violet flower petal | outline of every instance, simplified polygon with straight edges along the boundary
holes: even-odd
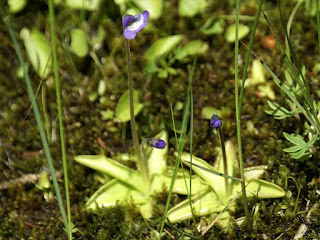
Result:
[[[135,38],[137,32],[141,31],[144,27],[148,25],[148,23],[146,22],[149,18],[149,13],[148,11],[144,11],[140,14],[138,14],[133,16],[129,15],[125,15],[122,21],[122,22],[124,29],[123,35],[128,39],[132,39]]]
[[[135,18],[131,15],[126,15],[123,17],[122,24],[125,29],[128,25],[129,23],[129,22],[133,20]]]
[[[133,31],[125,29],[123,33],[123,36],[124,34],[125,38],[130,39],[134,39],[136,35],[136,31]]]
[[[143,17],[143,22],[146,22],[149,18],[149,12],[148,11],[144,11],[141,13],[142,19]]]

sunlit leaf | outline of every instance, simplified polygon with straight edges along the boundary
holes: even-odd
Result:
[[[168,53],[182,40],[183,36],[184,35],[176,35],[172,36],[166,37],[158,40],[154,43],[152,45],[147,51],[145,55],[146,59],[149,61],[155,61],[160,57],[167,54]]]
[[[120,98],[117,104],[115,112],[115,117],[121,122],[128,122],[130,119],[130,106],[129,95],[129,91],[127,90]],[[142,109],[144,105],[140,103],[139,102],[139,92],[136,90],[134,90],[133,93],[134,114],[136,116],[139,114]]]
[[[133,0],[134,3],[142,10],[148,10],[150,14],[150,19],[157,19],[162,15],[163,11],[163,0]]]
[[[228,42],[235,42],[235,34],[236,26],[237,25],[233,24],[229,26],[228,26],[225,33],[225,37]],[[249,34],[250,30],[251,29],[247,26],[242,24],[239,24],[239,36],[238,34],[239,40],[240,40]]]
[[[186,17],[192,17],[199,13],[200,11],[204,10],[208,3],[206,0],[180,0],[179,2],[178,9],[179,15]]]
[[[46,78],[50,72],[51,70],[52,63],[52,59],[50,57],[50,46],[47,40],[38,30],[34,29],[30,30],[26,28],[24,28],[20,31],[20,35],[24,42],[25,47],[30,61],[33,67],[40,77]]]
[[[214,212],[219,212],[223,210],[224,206],[220,201],[215,192],[210,189],[210,190],[206,191],[203,193],[195,195],[191,198],[193,210],[196,216],[204,216]],[[192,212],[190,207],[190,203],[188,199],[186,199],[169,210],[167,215],[169,220],[173,223],[188,219],[192,217]]]
[[[27,0],[8,0],[7,3],[9,7],[9,12],[12,13],[16,13],[21,11],[22,10],[23,10],[27,3]]]
[[[73,29],[72,29],[70,33],[71,38],[71,42],[70,47],[73,53],[75,53],[78,57],[82,58],[86,56],[88,54],[89,48],[88,50],[88,45],[86,39],[86,34],[84,30],[77,28]]]

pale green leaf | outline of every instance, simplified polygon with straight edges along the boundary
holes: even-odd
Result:
[[[202,109],[201,114],[202,118],[205,119],[209,119],[207,120],[211,119],[211,118],[213,114],[214,113],[218,115],[219,116],[221,116],[221,111],[213,107],[207,106],[206,106]]]
[[[26,0],[9,0],[7,1],[9,8],[9,12],[11,13],[15,13],[19,12],[24,9],[24,8],[27,4],[28,1]]]
[[[112,207],[118,205],[116,204],[123,205],[128,198],[129,200],[129,197],[132,191],[137,191],[133,187],[122,182],[116,179],[114,179],[101,186],[89,199],[86,203],[86,209],[90,209],[94,210],[98,208],[97,207],[101,208],[102,207]]]
[[[303,148],[305,147],[300,145],[297,146],[298,145],[287,148],[284,148],[283,151],[291,153],[296,152],[302,149]]]
[[[292,116],[300,111],[298,108],[291,111],[290,111],[276,103],[275,102],[267,101],[269,106],[270,106],[272,110],[265,110],[266,113],[270,115],[272,115],[277,119],[283,119]]]
[[[298,137],[289,134],[285,132],[283,132],[285,138],[292,143],[294,143],[296,145],[306,145],[306,143],[302,138],[297,136]]]
[[[120,98],[117,104],[115,112],[115,117],[121,122],[128,122],[130,119],[130,108],[129,95],[129,91],[127,90]],[[140,103],[139,102],[139,92],[136,90],[134,90],[133,93],[134,113],[135,116],[137,116],[140,112],[142,109],[144,105]]]
[[[197,216],[204,216],[214,212],[219,212],[223,210],[224,209],[224,205],[219,201],[219,199],[215,193],[210,189],[211,190],[208,190],[203,193],[198,194],[191,197],[192,205],[194,213]],[[169,210],[167,216],[170,221],[170,222],[175,223],[192,217],[192,211],[191,211],[189,199],[186,199],[180,203]]]
[[[183,35],[175,35],[173,36],[166,37],[158,40],[154,43],[151,46],[147,51],[145,55],[146,59],[149,61],[155,61],[160,57],[165,55],[171,51],[178,43],[180,43],[183,37]]]
[[[208,4],[209,3],[205,0],[180,0],[179,3],[178,7],[178,11],[180,16],[188,17],[192,17],[194,16],[204,9],[205,9]]]
[[[153,178],[152,185],[152,192],[160,192],[164,189],[168,190],[169,189],[171,184],[172,176],[168,175],[155,175],[151,178]],[[182,176],[176,178],[173,189],[173,192],[179,194],[186,195],[190,194],[190,175],[185,175],[186,179]],[[196,175],[192,175],[191,180],[191,195],[197,194],[206,190],[209,188],[209,185],[203,181],[200,177]]]
[[[305,149],[302,149],[294,153],[291,153],[290,156],[295,159],[300,159],[303,155],[304,157],[304,155],[306,151]]]
[[[51,184],[50,185],[50,181],[46,172],[47,171],[42,171],[40,174],[40,175],[37,185],[36,183],[36,187],[40,189],[40,190],[44,190],[49,189]]]
[[[256,166],[245,168],[244,171],[244,175],[246,180],[257,179],[262,177],[262,176],[268,168],[268,166],[266,165],[258,165],[260,166]]]
[[[269,198],[280,198],[284,196],[285,196],[285,192],[282,188],[277,185],[267,181],[259,179],[254,179],[249,182],[250,183],[246,182],[246,189],[247,197]],[[240,182],[234,182],[232,190],[233,195],[237,194],[237,193],[241,192],[241,186]]]
[[[206,35],[215,35],[222,34],[224,32],[225,26],[225,21],[222,19],[221,19],[217,21],[212,24],[212,19],[209,19],[206,23],[201,29],[202,32]]]
[[[26,28],[24,28],[20,31],[20,35],[21,39],[23,39],[26,50],[30,61],[33,67],[41,79],[41,77],[46,78],[50,72],[51,71],[52,61],[50,57],[50,46],[47,40],[38,30],[34,29],[30,30]]]
[[[86,39],[86,33],[84,30],[77,28],[75,28],[71,30],[70,34],[71,38],[71,42],[70,47],[72,52],[76,54],[77,56],[81,58],[85,57],[88,53],[89,52],[88,45]]]
[[[191,41],[182,48],[180,52],[176,55],[177,60],[181,60],[187,56],[200,55],[205,53],[208,49],[208,44],[200,40],[195,40]]]
[[[217,195],[222,202],[226,203],[227,199],[225,189],[225,178],[221,176],[208,172],[197,167],[193,166],[192,168],[195,173],[201,177],[204,181],[210,185]],[[208,163],[202,159],[194,156],[192,156],[192,163],[194,163],[210,170],[224,174],[222,156],[220,151],[215,162],[214,167],[213,167]],[[226,151],[228,167],[228,175],[233,177],[235,172],[234,165],[236,161],[235,154],[235,149],[231,141],[226,141]],[[190,160],[190,155],[186,153],[182,153],[181,159],[186,165],[190,166],[189,162]],[[231,180],[228,181],[231,183]]]
[[[163,0],[133,0],[134,3],[142,10],[148,10],[150,15],[150,19],[157,19],[161,16],[163,12],[163,8],[164,2]]]
[[[236,26],[237,25],[233,24],[229,26],[228,26],[225,33],[225,37],[228,42],[235,42],[235,34]],[[239,24],[239,36],[238,34],[239,40],[240,40],[248,35],[250,31],[250,28],[248,26],[241,24]]]
[[[102,0],[65,0],[64,3],[68,6],[72,8],[78,9],[82,9],[91,11],[95,11],[98,10],[102,2]]]
[[[93,169],[109,175],[129,184],[130,185],[135,188],[139,191],[144,191],[144,184],[143,184],[141,175],[138,172],[131,169],[113,160],[102,155],[79,155],[74,157],[75,161]]]
[[[85,208],[95,210],[98,208],[107,207],[112,207],[120,205],[121,206],[126,206],[131,204],[131,201],[137,206],[143,217],[148,218],[152,216],[153,209],[152,202],[149,197],[147,197],[140,192],[135,190],[132,186],[120,181],[117,179],[113,179],[99,188],[90,198],[86,203]]]

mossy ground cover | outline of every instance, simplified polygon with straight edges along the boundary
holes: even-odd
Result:
[[[115,110],[117,101],[127,88],[126,62],[120,10],[114,3],[105,2],[98,12],[84,12],[56,6],[56,17],[61,34],[60,41],[69,43],[69,30],[75,27],[84,27],[90,39],[97,34],[99,25],[103,27],[106,36],[99,48],[93,50],[100,59],[104,59],[102,71],[89,55],[83,59],[75,59],[76,68],[80,81],[75,81],[64,51],[60,44],[58,53],[62,83],[62,95],[68,164],[72,220],[77,230],[74,234],[75,239],[153,239],[152,229],[159,231],[166,198],[166,190],[154,197],[158,203],[153,217],[147,224],[134,207],[102,209],[94,213],[84,210],[84,204],[100,185],[93,171],[76,163],[72,157],[81,154],[105,154],[110,157],[120,153],[133,152],[129,124],[120,123],[112,119],[102,120],[101,111],[108,109]],[[208,121],[202,118],[201,111],[206,106],[230,108],[224,126],[225,138],[236,142],[233,63],[234,59],[234,45],[226,42],[223,34],[211,36],[204,35],[199,29],[212,14],[229,15],[235,13],[228,3],[218,1],[212,4],[202,13],[190,18],[179,17],[177,1],[169,1],[165,4],[166,14],[152,23],[159,29],[141,35],[131,42],[131,46],[135,88],[141,92],[145,106],[136,119],[139,126],[139,133],[142,138],[152,137],[163,129],[169,130],[169,164],[174,165],[175,140],[171,120],[170,103],[184,102],[192,60],[183,63],[175,62],[172,67],[177,70],[177,75],[170,75],[165,79],[159,79],[156,74],[146,75],[141,72],[146,64],[144,53],[158,38],[175,34],[185,34],[184,42],[197,39],[207,42],[209,47],[205,55],[199,55],[193,83],[194,105],[194,154],[212,163],[214,159],[214,147],[219,145],[218,138],[213,136]],[[250,199],[250,209],[259,202],[260,209],[254,220],[254,230],[249,230],[234,224],[229,232],[225,232],[216,225],[206,235],[206,239],[277,239],[292,239],[302,223],[307,224],[306,239],[312,239],[320,231],[319,206],[319,146],[315,143],[313,156],[305,162],[298,162],[281,150],[289,145],[281,132],[303,133],[304,119],[292,117],[279,121],[264,112],[269,108],[265,97],[261,97],[255,88],[245,89],[242,116],[243,129],[242,133],[244,160],[247,167],[264,164],[269,166],[264,178],[286,189],[285,198],[268,200]],[[42,146],[23,79],[16,77],[19,65],[12,42],[4,24],[0,24],[0,162],[0,184],[13,180],[13,184],[0,192],[0,239],[66,239],[60,213],[55,198],[46,202],[42,191],[35,186],[35,181],[20,181],[21,177],[31,173],[37,174],[46,167]],[[301,10],[297,14],[291,32],[291,36],[299,61],[309,69],[311,92],[315,99],[319,100],[317,89],[319,85],[318,74],[311,71],[317,60],[317,33],[315,19]],[[50,146],[56,169],[62,171],[53,76],[50,76],[41,82],[46,89],[46,106],[41,105],[43,94],[40,90],[36,98],[43,114],[44,107],[50,123]],[[47,5],[42,1],[35,1],[19,13],[9,16],[17,35],[23,27],[36,28],[50,40]],[[276,48],[263,48],[262,38],[271,34],[267,24],[260,22],[253,49],[280,77],[284,71],[281,56]],[[105,94],[106,101],[90,100],[89,96],[97,90],[98,83],[104,77],[107,85]],[[241,2],[241,14],[253,16],[256,10],[256,1]],[[198,235],[196,222],[189,220],[174,225],[180,229],[191,229],[194,236]],[[276,14],[269,17],[279,37],[284,37]],[[30,66],[29,70],[34,90],[38,88],[41,80]],[[267,14],[271,12],[277,13],[277,5],[267,1],[263,8]],[[237,200],[235,219],[244,215],[241,200]],[[273,85],[277,102],[284,103],[286,97]],[[171,202],[171,207],[184,199],[174,193]],[[175,111],[173,116],[180,122],[184,111]],[[245,121],[251,121],[257,131],[249,131]],[[176,237],[180,234],[167,226],[166,231]],[[307,218],[308,211],[318,203],[312,216]],[[244,58],[246,49],[241,46],[240,55]],[[188,140],[184,150],[189,151]],[[235,20],[226,20],[228,25]],[[61,189],[64,181],[60,177]],[[243,22],[249,26],[252,22]],[[197,222],[206,220],[197,218]],[[28,59],[25,51],[23,56]]]

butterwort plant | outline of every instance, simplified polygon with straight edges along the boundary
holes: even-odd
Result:
[[[163,131],[153,138],[149,138],[142,141],[141,146],[142,155],[147,163],[148,171],[150,175],[150,191],[146,192],[144,188],[144,180],[138,164],[138,170],[131,169],[119,162],[120,158],[123,162],[127,158],[127,154],[120,154],[112,159],[103,155],[80,155],[75,157],[76,161],[86,166],[114,178],[106,182],[90,197],[85,206],[89,210],[95,210],[104,207],[111,207],[119,205],[124,206],[129,206],[134,204],[144,218],[151,218],[153,214],[153,206],[156,204],[150,195],[161,192],[165,189],[169,189],[171,183],[172,171],[167,165],[167,159],[168,145],[166,144],[168,137],[167,132]],[[179,173],[172,192],[185,195],[189,194],[194,195],[209,188],[209,185],[204,182],[199,176],[195,175],[190,176],[185,173]],[[192,178],[191,188],[188,179]],[[136,159],[129,158],[134,161]]]
[[[125,45],[127,62],[128,78],[129,101],[130,107],[130,121],[132,137],[136,156],[138,165],[140,169],[144,184],[143,188],[146,192],[150,192],[150,182],[148,168],[148,164],[144,157],[142,158],[137,130],[136,130],[134,113],[133,92],[132,65],[131,64],[130,49],[129,40],[134,39],[137,33],[143,29],[144,27],[148,25],[147,21],[149,17],[149,12],[144,10],[141,14],[133,15],[135,16],[129,15],[124,15],[122,22],[124,30],[123,34],[125,38]]]
[[[238,178],[239,170],[235,147],[230,140],[225,142],[222,132],[222,120],[214,113],[210,120],[210,125],[214,130],[218,130],[221,142],[221,148],[218,148],[218,153],[214,165],[212,166],[202,159],[192,155],[192,162],[190,162],[190,155],[187,153],[181,153],[181,161],[188,166],[193,166],[192,170],[206,182],[211,187],[204,191],[191,196],[191,201],[187,199],[179,203],[168,211],[168,219],[171,223],[175,223],[181,221],[192,218],[192,215],[201,216],[210,216],[211,213],[216,216],[212,222],[208,226],[201,229],[203,235],[212,227],[214,223],[218,221],[222,227],[227,228],[229,225],[233,214],[229,214],[236,211],[234,201],[243,193],[241,187],[242,179]],[[279,198],[285,195],[284,189],[270,182],[260,179],[267,167],[263,165],[245,169],[245,178],[244,182],[246,186],[246,193],[249,197],[266,198]],[[219,213],[218,216],[214,214]]]
[[[128,80],[131,129],[136,158],[129,159],[137,161],[137,170],[129,168],[118,161],[107,157],[103,155],[80,155],[75,157],[76,161],[109,176],[113,177],[113,179],[105,183],[90,197],[86,204],[86,209],[90,209],[94,210],[103,207],[112,207],[118,205],[128,205],[135,204],[144,218],[152,218],[154,201],[151,197],[152,194],[161,192],[165,189],[169,189],[172,177],[172,170],[167,165],[167,154],[168,150],[167,141],[167,133],[163,131],[153,138],[149,138],[142,141],[140,146],[138,135],[135,126],[133,96],[133,83],[129,40],[134,39],[139,31],[140,31],[146,26],[149,15],[148,11],[145,11],[134,16],[129,15],[125,15],[122,20],[124,30],[123,34],[125,38],[126,53],[128,69]],[[199,176],[195,175],[190,176],[185,173],[179,172],[173,188],[172,192],[185,195],[189,194],[193,195],[208,189],[209,185],[204,182]],[[192,179],[191,184],[187,179]]]

